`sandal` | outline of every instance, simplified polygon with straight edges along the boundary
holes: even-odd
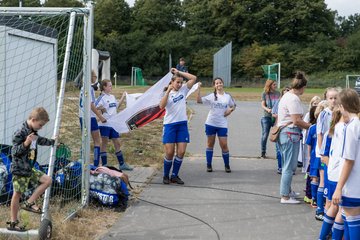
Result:
[[[35,202],[30,203],[27,201],[26,200],[21,208],[27,211],[33,212],[34,213],[41,214],[43,213],[41,209],[36,205],[35,206]]]
[[[11,222],[11,221],[6,222],[6,224],[7,224],[10,226],[6,228],[10,231],[13,231],[24,232],[28,230],[24,227],[26,226],[18,226],[19,222],[17,219],[15,222]]]

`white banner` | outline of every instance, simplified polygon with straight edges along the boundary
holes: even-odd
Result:
[[[125,133],[135,129],[141,127],[150,122],[158,118],[162,117],[165,113],[165,109],[160,109],[159,104],[162,97],[164,88],[167,87],[170,82],[172,75],[170,72],[166,75],[137,99],[133,104],[132,107],[128,107],[114,116],[108,120],[109,125],[113,127],[118,133]]]

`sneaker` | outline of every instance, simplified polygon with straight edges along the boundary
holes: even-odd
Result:
[[[225,166],[225,171],[226,173],[230,173],[231,171],[230,166]]]
[[[303,163],[298,161],[297,163],[297,167],[300,168],[304,167],[303,166]]]
[[[300,193],[293,191],[292,190],[289,194],[290,199],[291,198],[295,198],[300,196]]]
[[[120,170],[131,171],[133,170],[133,168],[130,164],[129,166],[125,161],[123,164],[119,166]]]
[[[317,208],[317,203],[315,199],[312,199],[311,202],[311,207],[316,208]]]
[[[306,196],[304,198],[304,202],[308,204],[311,204],[312,200]]]
[[[207,172],[212,172],[213,170],[211,165],[207,165]]]
[[[318,213],[315,214],[315,219],[319,221],[323,221],[324,219],[324,213],[322,212]]]
[[[262,153],[261,156],[262,159],[266,159],[267,158],[266,153]]]
[[[300,204],[300,201],[299,201],[295,199],[290,197],[289,199],[281,198],[281,199],[280,203],[283,204]]]
[[[278,168],[277,171],[278,174],[282,174],[282,168]]]
[[[170,180],[168,176],[164,176],[163,179],[163,184],[170,184]]]
[[[180,178],[179,176],[175,176],[175,177],[172,176],[170,180],[172,184],[173,183],[176,183],[181,185],[185,184],[184,183]]]

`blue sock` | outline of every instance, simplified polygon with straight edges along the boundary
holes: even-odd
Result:
[[[172,160],[167,160],[169,159],[164,158],[164,176],[170,177],[169,176],[170,171],[172,164]]]
[[[100,152],[100,147],[98,146],[94,146],[94,166],[98,167],[99,166]]]
[[[182,163],[183,159],[182,159],[177,156],[176,155],[173,163],[172,177],[174,177],[178,176],[179,171]]]
[[[332,230],[332,239],[335,240],[342,240],[344,232],[344,225],[343,223],[335,222],[334,223]]]
[[[311,182],[311,192],[312,198],[315,202],[317,198],[318,184],[317,182]]]
[[[120,165],[123,165],[124,163],[124,158],[121,150],[117,152],[116,153],[117,159]]]
[[[222,155],[224,163],[225,166],[229,166],[229,152],[222,152]]]
[[[324,212],[324,196],[323,198],[324,192],[324,188],[322,187],[318,187],[317,196],[317,213]]]
[[[320,233],[319,240],[326,240],[331,230],[334,223],[335,217],[331,217],[325,214],[322,226]]]
[[[346,217],[348,225],[349,233],[350,238],[348,239],[360,239],[360,215],[356,215],[358,216],[348,216]]]
[[[102,166],[106,166],[107,164],[107,152],[100,152],[100,156],[102,161]]]
[[[206,156],[207,166],[211,166],[212,162],[213,154],[213,149],[211,148],[206,148]]]
[[[346,216],[343,214],[345,213],[342,213],[342,217],[344,224],[344,239],[348,240],[349,238],[350,240],[349,230],[348,221],[347,223]]]

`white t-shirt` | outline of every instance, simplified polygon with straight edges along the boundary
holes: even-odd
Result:
[[[185,84],[177,91],[171,90],[169,94],[167,103],[165,108],[166,112],[164,118],[163,124],[169,124],[178,122],[187,121],[186,104],[186,96],[189,90],[186,84]]]
[[[345,184],[342,191],[343,196],[351,198],[355,198],[360,199],[360,185],[359,187],[360,179],[360,122],[358,117],[355,117],[350,120],[350,122],[345,125],[345,138],[343,146],[343,152],[342,156],[344,159],[354,161],[354,164],[348,179]]]
[[[116,99],[114,95],[110,94],[102,93],[97,99],[95,103],[96,108],[101,106],[105,108],[106,112],[105,112],[102,114],[105,119],[108,120],[112,117],[117,114],[117,110],[119,103]],[[99,122],[98,125],[101,126],[109,126],[108,122],[102,123],[103,122]]]
[[[317,134],[322,134],[323,136],[323,140],[320,149],[318,145],[316,147],[316,156],[319,157],[324,154],[325,149],[326,145],[326,140],[330,126],[332,118],[332,112],[329,108],[325,108],[319,115],[318,119],[317,120]]]
[[[296,114],[304,115],[304,110],[302,106],[302,104],[299,97],[291,92],[286,92],[280,100],[279,104],[278,113],[278,121],[277,126],[283,126],[293,121],[291,119],[291,115]],[[290,123],[289,127],[294,127],[295,125]]]
[[[215,96],[214,93],[213,93],[206,96],[202,97],[202,102],[207,105],[208,105],[212,106],[208,114],[205,124],[210,125],[215,127],[226,128],[227,128],[227,119],[224,115],[225,111],[230,107],[234,107],[235,103],[233,99],[230,94],[224,93],[223,95],[217,94],[217,100],[215,100]]]
[[[83,107],[84,102],[83,95],[83,86],[80,91],[79,102],[79,117],[81,118],[83,117],[84,107],[83,109],[84,105]],[[93,88],[91,87],[90,93],[91,103],[95,103],[96,98],[95,97],[95,92]],[[96,116],[96,114],[91,110],[90,109],[90,114],[91,118],[95,118]]]
[[[338,182],[340,175],[341,170],[344,162],[344,160],[342,157],[342,153],[344,138],[345,123],[343,122],[339,122],[335,125],[334,134],[332,137],[332,140],[329,154],[328,173],[328,178],[329,180],[334,182]]]

